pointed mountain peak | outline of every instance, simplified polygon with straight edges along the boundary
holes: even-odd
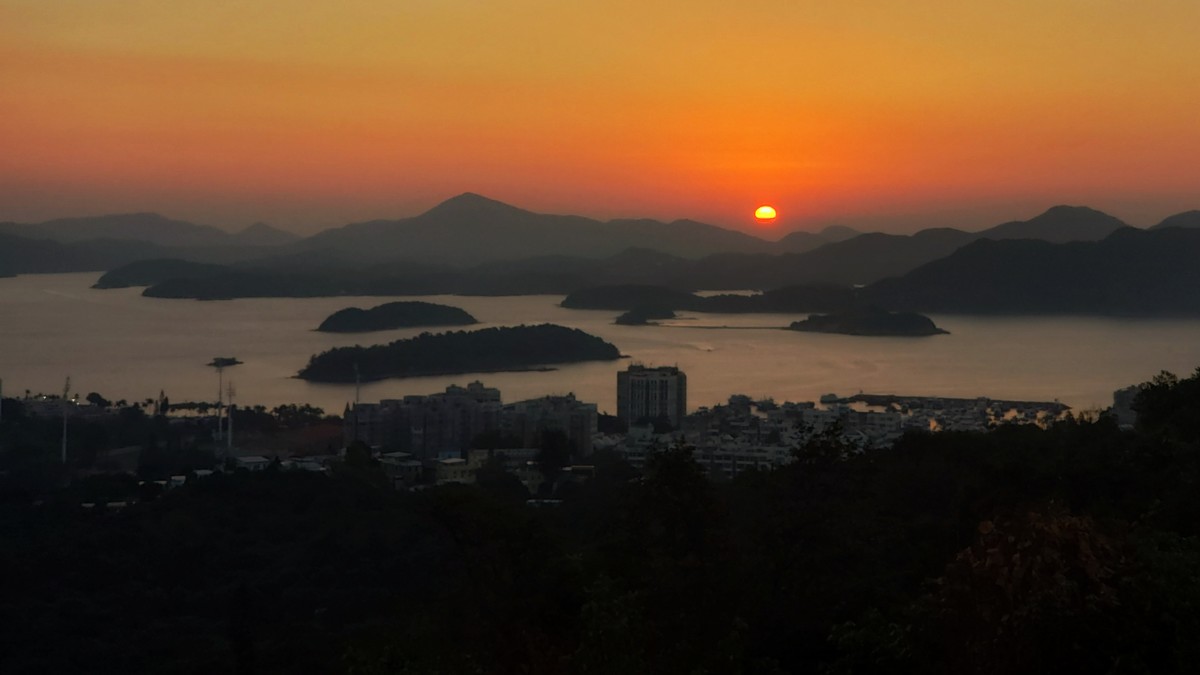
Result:
[[[523,214],[529,212],[496,200],[491,199],[475,193],[467,192],[446,200],[428,211],[424,215],[459,217],[467,217],[494,216],[502,214]]]
[[[982,236],[993,239],[1038,239],[1055,243],[1063,243],[1071,241],[1095,241],[1104,238],[1116,230],[1128,226],[1124,222],[1110,215],[1088,207],[1079,206],[1057,205],[1026,221],[1015,221],[1002,224],[981,232]]]
[[[1092,208],[1084,206],[1057,205],[1048,209],[1041,214],[1030,220],[1030,222],[1044,219],[1063,220],[1069,219],[1076,220],[1082,219],[1107,220],[1115,221],[1119,220],[1112,216]]]

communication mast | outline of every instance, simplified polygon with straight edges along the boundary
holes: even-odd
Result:
[[[225,388],[223,378],[223,371],[225,367],[238,365],[243,363],[234,357],[215,357],[208,365],[215,368],[218,373],[218,381],[217,420],[217,429],[213,439],[219,442],[222,438],[222,423],[225,408],[224,403],[224,392]]]
[[[69,401],[68,397],[71,385],[71,379],[68,375],[65,381],[61,402],[63,417],[61,456],[62,463],[66,466],[67,460],[67,423],[69,407]]]
[[[215,436],[217,441],[221,440],[222,436],[223,400],[223,371],[224,367],[223,363],[214,358],[214,364],[218,373],[218,385],[217,418],[217,428]]]
[[[233,411],[234,407],[233,403],[234,397],[236,392],[232,380],[227,387],[226,391],[228,400],[226,428],[226,444],[227,454],[232,452],[233,432]]]

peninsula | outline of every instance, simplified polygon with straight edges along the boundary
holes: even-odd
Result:
[[[457,307],[417,301],[400,301],[383,304],[369,309],[353,307],[340,310],[326,318],[316,330],[323,332],[353,333],[428,326],[450,326],[469,325],[479,323],[472,315]]]
[[[616,347],[600,338],[579,330],[551,324],[491,328],[475,331],[455,331],[437,334],[424,333],[415,337],[369,347],[340,347],[314,355],[298,375],[301,379],[319,382],[355,382],[356,374],[364,380],[470,373],[526,370],[552,365],[597,360],[617,360],[621,355]]]
[[[136,261],[113,269],[103,274],[92,287],[98,289],[116,289],[143,286],[152,286],[173,279],[197,280],[229,271],[228,266],[203,263],[180,259],[150,259]]]
[[[891,312],[874,308],[852,310],[828,314],[814,314],[801,321],[794,322],[789,326],[790,330],[864,336],[888,336],[919,337],[949,333],[934,324],[932,320],[925,316],[909,312]]]

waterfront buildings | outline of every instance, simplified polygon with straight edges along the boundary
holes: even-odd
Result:
[[[460,458],[475,437],[498,428],[501,406],[499,389],[486,387],[478,381],[463,387],[450,385],[444,393],[406,396],[402,399],[389,399],[372,404],[357,404],[347,407],[344,418],[344,434],[347,445],[359,440],[369,446],[407,452],[419,459]]]
[[[621,420],[630,425],[642,422],[658,423],[665,422],[673,428],[679,428],[687,414],[687,384],[686,375],[676,367],[663,367],[651,368],[635,364],[617,373],[617,414]]]
[[[416,460],[465,458],[473,440],[485,433],[497,431],[516,438],[526,447],[537,447],[541,435],[549,430],[565,433],[577,457],[591,454],[592,438],[597,431],[598,417],[596,404],[580,402],[571,393],[561,397],[553,395],[502,405],[500,390],[474,382],[465,387],[449,386],[443,394],[413,395],[347,407],[344,418],[344,434],[347,445],[359,440],[371,447],[408,453]]]
[[[547,396],[506,405],[501,409],[500,431],[519,438],[526,447],[534,447],[538,444],[540,435],[548,431],[561,431],[566,435],[577,456],[586,456],[592,453],[592,438],[597,433],[598,421],[597,405],[578,401],[572,393],[565,396]]]

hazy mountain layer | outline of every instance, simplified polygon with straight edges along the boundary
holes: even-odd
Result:
[[[1167,217],[1159,223],[1149,229],[1159,229],[1171,227],[1194,228],[1200,228],[1200,210],[1193,210]]]
[[[1056,206],[1029,220],[1008,222],[977,233],[982,237],[995,240],[1010,239],[1035,239],[1055,243],[1064,243],[1074,241],[1095,241],[1106,237],[1115,231],[1130,226],[1115,217],[1087,207],[1065,206]]]
[[[162,247],[195,248],[246,247],[276,247],[299,241],[301,237],[263,223],[256,223],[239,232],[230,233],[215,227],[173,219],[154,213],[134,213],[57,219],[34,224],[0,223],[0,232],[36,239],[50,240],[62,243],[86,243],[98,240],[115,240],[153,244]]]
[[[421,215],[399,220],[382,220],[353,224],[320,233],[302,242],[303,247],[328,249],[352,255],[363,261],[418,260],[467,265],[490,261],[549,255],[568,255],[597,258],[610,256],[631,247],[650,248],[678,256],[694,258],[718,252],[764,252],[772,250],[772,243],[741,233],[687,220],[665,223],[649,220],[618,220],[603,222],[579,216],[538,214],[469,193],[449,200]]]
[[[0,232],[0,275],[39,273],[56,273],[104,270],[144,258],[161,257],[165,251],[162,247],[144,242],[100,240],[77,244],[66,244],[46,239],[38,239]]]
[[[1003,241],[979,240],[942,259],[927,264],[900,278],[883,281],[868,289],[870,298],[889,308],[933,312],[1002,313],[1065,313],[1135,315],[1200,315],[1200,230],[1177,228],[1145,231],[1125,227],[1100,241],[1059,244],[1025,240]]]

